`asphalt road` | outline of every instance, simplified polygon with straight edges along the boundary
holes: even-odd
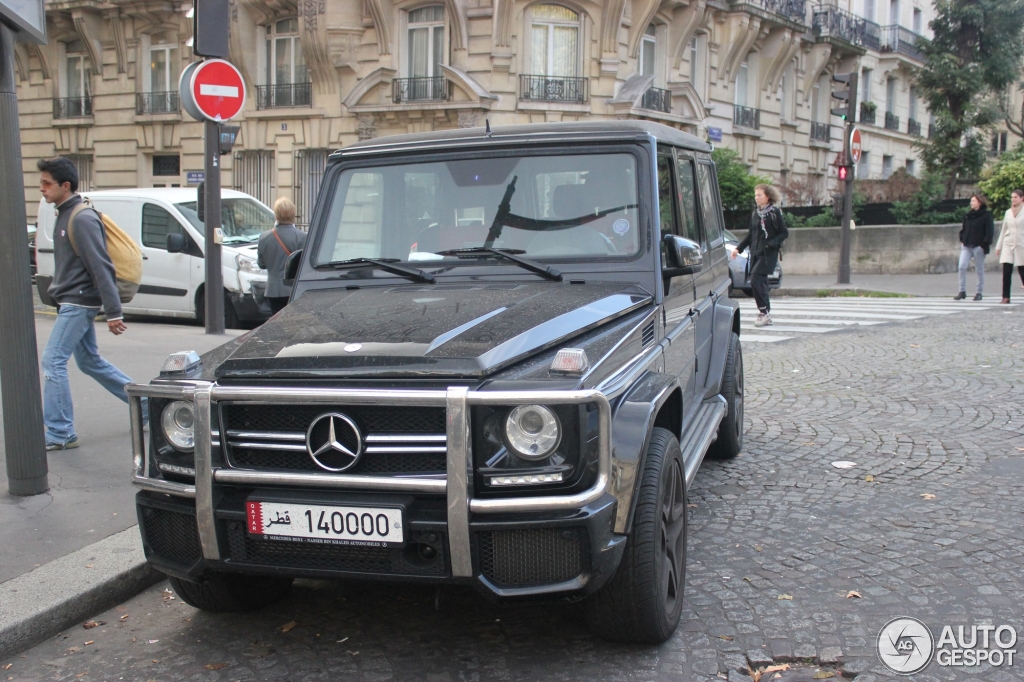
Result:
[[[48,452],[50,491],[44,494],[30,497],[12,497],[7,491],[6,478],[0,488],[0,583],[135,524],[134,490],[130,483],[130,444],[128,411],[126,405],[79,371],[73,360],[69,364],[76,428],[81,445],[78,449]],[[188,322],[164,322],[128,318],[128,331],[117,337],[110,334],[104,322],[96,323],[98,344],[102,355],[135,380],[144,383],[157,375],[164,360],[172,352],[193,349],[204,353],[241,332],[233,330],[221,337],[206,336],[202,327]],[[36,312],[36,332],[39,355],[44,348],[55,319],[53,314]],[[6,455],[0,418],[0,467],[6,472]]]
[[[743,454],[731,463],[706,462],[691,489],[689,564],[683,622],[672,640],[659,647],[626,647],[593,639],[572,607],[544,605],[499,607],[466,590],[436,591],[419,586],[301,581],[286,600],[252,615],[204,614],[180,603],[161,584],[97,618],[105,624],[86,630],[79,625],[0,666],[8,680],[587,680],[747,680],[737,669],[789,662],[801,670],[784,672],[779,680],[811,679],[820,670],[872,682],[897,678],[881,666],[874,652],[880,627],[896,615],[920,618],[938,635],[942,625],[1011,624],[1024,634],[1024,577],[1020,530],[1024,516],[1024,386],[1022,382],[1024,313],[1014,307],[862,327],[745,348],[747,377],[747,441]],[[921,681],[967,679],[1000,682],[1024,679],[1024,661],[1012,667],[957,669],[932,665],[910,678]],[[837,461],[854,462],[851,468],[835,468]]]

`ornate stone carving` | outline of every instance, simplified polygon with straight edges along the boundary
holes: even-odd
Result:
[[[458,111],[458,128],[472,128],[479,127],[479,113],[472,111]]]
[[[376,130],[375,119],[373,115],[362,115],[358,117],[357,128],[357,136],[360,141],[372,139],[376,136]]]

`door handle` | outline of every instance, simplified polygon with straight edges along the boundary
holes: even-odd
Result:
[[[142,256],[143,260],[149,260],[148,256],[144,255]]]

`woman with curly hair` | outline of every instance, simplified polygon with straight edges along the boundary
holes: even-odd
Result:
[[[768,277],[774,272],[778,262],[781,246],[789,234],[782,212],[778,205],[781,199],[779,191],[771,185],[759,184],[755,188],[755,199],[756,207],[751,216],[748,233],[731,254],[731,259],[750,246],[750,283],[759,313],[753,325],[760,327],[771,325]]]

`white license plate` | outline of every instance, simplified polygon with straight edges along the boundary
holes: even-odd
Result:
[[[401,509],[391,508],[349,507],[313,505],[298,503],[247,501],[247,530],[250,535],[262,536],[268,539],[327,544],[376,546],[400,544],[404,539],[404,527]]]

